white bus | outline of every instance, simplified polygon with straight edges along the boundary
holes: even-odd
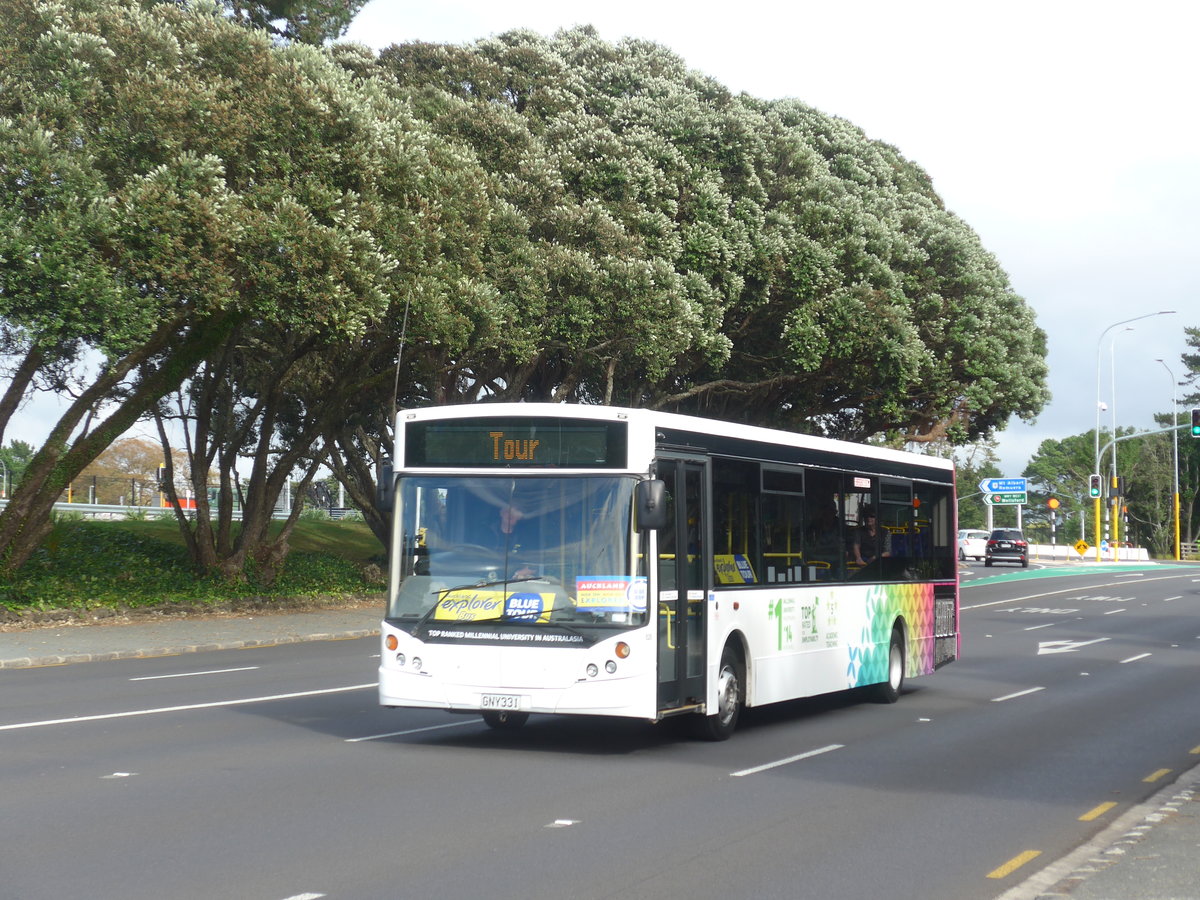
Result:
[[[724,740],[734,731],[742,708],[862,687],[883,702],[896,701],[906,677],[928,674],[959,656],[954,467],[945,460],[887,449],[647,410],[577,405],[499,403],[405,410],[396,419],[396,471],[380,474],[380,504],[394,510],[388,607],[382,628],[379,694],[382,705],[474,712],[494,728],[520,727],[531,713],[603,715],[656,720],[691,714],[704,737]]]

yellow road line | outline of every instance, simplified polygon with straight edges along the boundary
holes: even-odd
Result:
[[[1079,821],[1088,822],[1095,820],[1117,806],[1117,802],[1105,802],[1079,817]]]
[[[1189,752],[1192,754],[1200,755],[1200,746],[1198,746],[1194,748]]]
[[[1042,851],[1028,850],[1015,857],[996,869],[989,873],[986,877],[990,879],[1001,879],[1006,877],[1019,868],[1041,855]]]
[[[1142,780],[1145,783],[1152,783],[1159,780],[1171,772],[1171,769],[1163,768],[1156,771]]]

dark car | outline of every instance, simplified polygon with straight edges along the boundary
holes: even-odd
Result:
[[[992,531],[987,541],[985,552],[985,565],[990,567],[995,562],[1016,562],[1024,567],[1028,567],[1028,544],[1022,532],[1016,529],[997,529]]]

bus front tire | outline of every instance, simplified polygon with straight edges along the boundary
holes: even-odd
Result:
[[[744,666],[731,648],[727,646],[723,652],[717,680],[717,710],[715,714],[702,717],[699,723],[699,736],[709,741],[722,741],[731,737],[736,728],[744,700]]]
[[[490,710],[481,712],[484,723],[494,730],[507,731],[519,729],[526,723],[529,717],[528,713]]]

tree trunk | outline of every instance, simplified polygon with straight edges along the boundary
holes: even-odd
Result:
[[[215,318],[205,327],[192,328],[173,349],[168,344],[180,322],[163,323],[154,339],[142,344],[137,353],[125,358],[120,364],[105,371],[64,413],[39,451],[34,456],[10,503],[0,514],[0,576],[17,570],[28,560],[50,528],[50,518],[54,503],[75,477],[162,398],[178,387],[203,357],[206,349],[225,327],[229,318]],[[144,372],[112,414],[90,433],[83,434],[68,446],[71,434],[91,411],[112,396],[112,392],[128,374],[164,348],[168,354],[160,366]]]

